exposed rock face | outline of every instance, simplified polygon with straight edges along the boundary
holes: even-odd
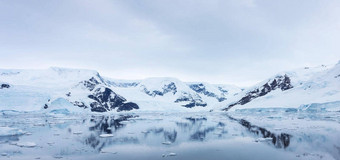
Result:
[[[112,110],[116,108],[118,108],[117,111],[128,111],[134,109],[139,109],[138,105],[134,103],[130,102],[126,103],[126,99],[123,97],[117,94],[110,89],[108,88],[102,87],[95,89],[95,90],[93,94],[88,96],[89,98],[94,100],[96,102],[92,102],[90,105],[91,107],[91,111],[100,112],[104,112]]]
[[[91,91],[91,93],[92,94],[88,95],[88,98],[94,101],[89,104],[90,106],[85,105],[85,103],[83,102],[76,101],[72,102],[74,105],[79,107],[86,108],[91,107],[91,111],[96,112],[105,112],[117,109],[118,113],[120,111],[128,111],[134,109],[139,109],[138,105],[134,103],[130,102],[126,102],[127,100],[123,97],[117,94],[109,88],[107,86],[102,80],[97,80],[94,76],[90,79],[85,81],[80,82],[80,85],[84,85],[87,90]],[[67,97],[71,97],[72,96],[71,92],[67,92]]]
[[[196,84],[192,84],[188,86],[193,90],[198,93],[203,94],[207,96],[216,98],[219,102],[221,102],[227,99],[225,97],[221,97],[212,92],[209,92],[206,88],[204,84],[200,83]],[[222,90],[221,86],[220,88],[219,86],[219,90]],[[227,90],[226,93],[228,92]]]
[[[274,78],[275,79],[269,81],[260,87],[248,92],[246,95],[237,102],[229,105],[225,110],[229,110],[232,107],[236,105],[243,105],[251,101],[256,98],[263,96],[274,90],[279,89],[280,89],[283,91],[293,88],[290,78],[286,75],[282,76],[278,76]]]
[[[191,108],[196,106],[200,106],[203,107],[207,106],[207,103],[206,103],[202,101],[200,96],[196,95],[198,96],[194,97],[190,94],[185,92],[183,92],[181,96],[177,99],[176,98],[175,103],[186,102],[187,104],[181,106],[188,108]]]
[[[153,97],[158,96],[162,96],[168,93],[176,94],[177,92],[177,88],[174,82],[170,82],[172,83],[166,84],[162,87],[162,90],[157,90],[149,91],[144,85],[140,86],[142,87],[144,92],[148,95]]]
[[[0,89],[9,88],[10,88],[10,85],[8,84],[1,84],[0,87]]]
[[[175,83],[170,81],[164,84],[161,90],[149,90],[146,86],[142,85],[140,86],[143,92],[150,96],[154,97],[159,96],[163,96],[167,94],[170,94],[178,96],[179,94],[179,97],[173,102],[178,103],[186,103],[181,106],[185,107],[190,108],[198,106],[203,107],[207,106],[207,103],[206,103],[202,101],[200,96],[196,94],[194,94],[194,95],[188,92],[184,91],[178,91],[178,88]]]
[[[139,106],[137,104],[130,102],[126,102],[128,103],[124,103],[120,106],[119,106],[117,110],[118,112],[123,111],[129,111],[135,109],[139,109]]]
[[[87,106],[82,102],[74,101],[76,102],[72,102],[73,105],[83,108],[88,108],[88,106]]]
[[[126,88],[139,86],[137,85],[140,83],[136,82],[123,82],[121,83],[117,82],[107,81],[108,84],[114,87],[119,87]]]
[[[84,84],[83,85],[89,89],[91,91],[97,86],[95,85],[101,84],[93,77],[87,81],[80,82]]]
[[[228,90],[223,89],[222,87],[218,87],[218,91],[219,89],[221,91],[223,95],[225,95],[229,93]]]

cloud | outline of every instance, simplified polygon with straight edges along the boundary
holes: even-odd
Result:
[[[278,72],[308,65],[316,65],[324,63],[335,63],[340,57],[338,42],[340,38],[339,26],[340,22],[340,1],[332,0],[326,2],[319,0],[286,1],[252,0],[213,0],[209,1],[185,0],[174,0],[154,1],[150,0],[134,1],[130,0],[118,1],[101,0],[97,1],[83,0],[70,1],[66,0],[56,1],[25,1],[13,0],[11,1],[0,1],[0,55],[2,59],[1,68],[45,68],[49,66],[57,66],[95,69],[113,78],[143,78],[151,76],[173,76],[186,81],[206,81],[216,83],[235,83],[241,85],[250,85],[266,78]]]

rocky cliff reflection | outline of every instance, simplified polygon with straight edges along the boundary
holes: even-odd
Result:
[[[229,139],[234,138],[235,134],[243,136],[251,136],[255,138],[263,137],[264,138],[272,138],[271,141],[274,146],[278,148],[285,148],[289,146],[291,136],[285,133],[282,133],[277,135],[269,131],[264,128],[252,125],[249,121],[235,119],[229,116],[225,117],[223,121],[217,121],[214,119],[209,119],[203,116],[195,116],[179,118],[180,117],[172,118],[157,118],[159,119],[145,117],[141,117],[137,115],[121,115],[117,116],[92,116],[90,120],[90,125],[89,130],[91,134],[85,138],[85,144],[100,152],[104,146],[131,144],[141,144],[151,146],[155,146],[178,145],[185,142],[195,141],[202,142],[218,139]],[[101,137],[102,134],[109,134],[113,136]]]
[[[309,114],[289,112],[244,113],[205,113],[201,112],[189,113],[132,113],[119,115],[97,114],[66,114],[17,113],[3,114],[0,110],[0,151],[2,158],[17,159],[49,159],[53,157],[67,159],[148,159],[251,159],[298,159],[339,159],[339,132],[340,126],[338,122],[340,117],[338,112],[329,112],[315,114],[314,117]]]
[[[113,129],[115,131],[123,127],[125,127],[125,124],[121,123],[124,121],[128,121],[128,119],[137,117],[139,116],[129,115],[121,115],[119,116],[99,116],[101,117],[92,116],[91,120],[90,121],[95,124],[91,127],[89,127],[89,130],[92,131],[97,131],[100,133],[104,133],[111,134]]]
[[[230,119],[238,122],[243,126],[248,129],[248,131],[256,134],[257,135],[262,136],[262,138],[268,138],[268,140],[270,140],[275,147],[280,148],[286,148],[289,146],[290,142],[291,135],[290,135],[286,133],[275,134],[268,130],[262,127],[256,126],[257,125],[252,125],[250,122],[243,119],[236,119],[232,117],[228,116]]]
[[[123,144],[130,143],[138,143],[138,139],[134,137],[130,137],[126,136],[127,137],[111,138],[100,138],[100,135],[105,134],[111,134],[116,133],[119,129],[124,127],[127,125],[122,122],[127,121],[129,121],[130,118],[134,118],[139,116],[131,115],[122,115],[118,116],[92,116],[90,120],[91,127],[89,127],[89,131],[91,131],[91,134],[85,140],[85,144],[86,144],[99,151],[105,146],[107,145],[111,145],[125,143]]]

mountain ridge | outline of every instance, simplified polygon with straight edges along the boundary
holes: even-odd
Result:
[[[26,111],[44,109],[49,110],[66,107],[70,110],[76,108],[96,112],[143,110],[148,111],[160,110],[167,111],[190,111],[233,110],[260,107],[296,107],[312,103],[324,103],[340,100],[340,90],[339,86],[340,74],[340,61],[336,65],[330,66],[307,67],[287,72],[281,72],[251,87],[244,89],[232,85],[216,84],[212,84],[204,82],[184,82],[176,78],[168,77],[155,77],[138,80],[119,80],[101,76],[100,73],[94,70],[53,67],[43,70],[5,69],[0,69],[0,103],[1,109],[28,110]],[[295,100],[297,96],[301,100]]]

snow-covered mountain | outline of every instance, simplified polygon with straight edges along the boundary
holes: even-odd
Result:
[[[98,72],[89,70],[68,69],[52,67],[46,70],[0,70],[0,83],[1,87],[0,94],[0,104],[1,110],[33,111],[43,109],[51,110],[61,108],[66,108],[73,111],[83,108],[82,110],[89,108],[90,111],[102,112],[114,110],[119,111],[137,109],[139,108],[137,104],[128,101],[123,97],[111,90],[109,86],[99,74]]]
[[[310,105],[328,103],[330,107],[332,103],[339,104],[340,100],[340,61],[338,64],[330,66],[323,65],[316,67],[307,67],[293,71],[280,73],[250,88],[245,90],[223,104],[222,107],[226,110],[231,110],[255,108],[296,108],[301,109],[312,106]],[[338,104],[338,109],[340,109]]]
[[[198,82],[183,82],[175,78],[149,78],[141,80],[119,80],[103,77],[96,71],[88,70],[57,68],[55,67],[44,70],[10,70],[4,69],[0,70],[0,110],[6,110],[32,111],[35,110],[54,110],[64,108],[74,111],[92,111],[96,112],[141,110],[146,111],[198,111],[202,110],[206,111],[215,110],[230,110],[256,108],[300,108],[301,109],[312,108],[316,106],[325,106],[326,102],[330,106],[339,106],[334,104],[340,104],[340,63],[332,66],[307,67],[293,71],[280,73],[254,86],[247,89],[241,89],[235,86],[229,85],[220,85]]]
[[[195,110],[211,110],[213,106],[225,100],[242,90],[237,87],[229,85],[215,85],[207,83],[189,83],[183,82],[175,78],[162,77],[164,78],[149,78],[142,80],[135,81],[109,80],[107,84],[112,84],[113,89],[125,97],[127,97],[135,102],[143,108],[149,110],[155,110],[164,109],[168,111],[181,109],[186,110],[185,108],[195,108]]]
[[[1,110],[8,110],[31,111],[43,109],[52,110],[66,108],[73,111],[92,111],[96,112],[117,111],[126,111],[139,109],[144,110],[161,110],[168,111],[187,110],[191,108],[195,108],[195,110],[210,110],[212,106],[224,101],[241,90],[235,86],[221,85],[214,85],[206,83],[186,83],[174,78],[150,78],[142,80],[116,80],[104,77],[104,78],[96,71],[89,70],[71,69],[53,67],[45,70],[0,70],[0,104]]]

